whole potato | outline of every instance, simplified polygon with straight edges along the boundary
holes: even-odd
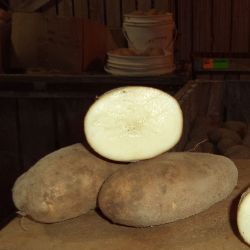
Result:
[[[247,129],[247,124],[243,122],[239,121],[238,121],[228,120],[230,121],[226,121],[223,125],[223,127],[234,131],[240,135],[242,137],[244,137],[245,134]]]
[[[246,146],[242,145],[235,145],[231,147],[226,150],[224,154],[227,157],[237,159],[250,159],[250,148]]]
[[[60,149],[46,156],[40,160],[26,172],[19,177],[16,181],[13,188],[13,201],[21,213],[30,217],[37,221],[42,222],[49,223],[61,221],[81,215],[96,207],[97,195],[101,186],[105,179],[115,171],[119,169],[120,165],[111,164],[94,156],[89,152],[80,144],[75,144],[70,146]]]
[[[205,153],[167,153],[154,159],[133,163],[125,168],[118,171],[106,180],[101,189],[99,194],[98,201],[99,206],[104,215],[112,221],[116,223],[130,226],[141,227],[163,224],[185,218],[198,213],[208,208],[217,202],[227,197],[232,191],[237,184],[238,174],[237,168],[231,160],[223,156]]]
[[[226,128],[214,128],[216,129],[211,129],[207,134],[208,138],[211,142],[216,144],[223,138],[229,138],[235,141],[235,143],[239,144],[242,143],[242,140],[239,134],[234,131],[231,130]]]

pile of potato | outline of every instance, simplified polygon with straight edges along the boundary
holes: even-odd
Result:
[[[176,100],[168,94],[160,90],[148,87],[134,86],[114,89],[101,96],[89,109],[84,120],[84,129],[88,143],[96,153],[95,154],[80,144],[71,145],[53,152],[41,159],[26,172],[17,179],[13,189],[13,200],[20,213],[37,221],[47,223],[53,223],[76,217],[87,212],[98,207],[106,218],[115,223],[135,227],[145,227],[167,223],[186,218],[201,212],[227,197],[237,185],[238,173],[236,166],[229,158],[215,154],[187,152],[168,152],[180,140],[182,129],[182,112]],[[110,160],[120,160],[123,164],[114,162]],[[107,161],[97,155],[105,157]]]
[[[250,157],[250,126],[243,122],[239,121],[225,121],[221,127],[212,129],[207,133],[208,139],[214,146],[217,151],[215,152],[230,158],[234,158],[249,159]]]

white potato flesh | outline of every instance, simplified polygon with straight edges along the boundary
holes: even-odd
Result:
[[[129,162],[152,158],[168,150],[178,143],[182,133],[183,123],[183,117],[181,109],[175,98],[165,92],[155,88],[139,86],[128,86],[114,89],[99,97],[97,101],[91,105],[84,119],[84,130],[86,138],[91,147],[99,154],[108,159],[124,162]]]
[[[241,199],[238,206],[237,217],[237,223],[239,231],[242,237],[245,241],[247,243],[250,245],[250,188],[242,194]]]

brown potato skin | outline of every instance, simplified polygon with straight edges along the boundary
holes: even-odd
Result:
[[[207,135],[208,135],[208,139],[213,143],[217,144],[222,138],[229,138],[235,141],[236,144],[241,144],[242,142],[242,140],[239,134],[232,130],[225,128],[216,128],[211,130],[210,130]]]
[[[196,153],[186,152],[184,153],[167,153],[157,158],[136,163],[131,164],[125,168],[118,171],[106,180],[101,189],[99,194],[98,203],[101,210],[105,216],[115,223],[130,226],[139,227],[143,227],[167,223],[182,219],[198,213],[208,208],[217,202],[227,197],[232,191],[237,184],[238,174],[237,168],[231,160],[223,156],[205,153]]]
[[[224,154],[225,156],[230,158],[237,159],[250,159],[250,148],[246,146],[242,145],[235,145],[231,147],[226,150]]]
[[[13,201],[20,212],[40,222],[49,223],[57,222],[76,217],[87,212],[96,207],[97,196],[100,188],[105,179],[115,171],[119,169],[120,165],[112,164],[98,158],[93,155],[80,144],[76,144],[62,148],[46,156],[40,160],[26,172],[19,177],[16,181],[13,188]]]

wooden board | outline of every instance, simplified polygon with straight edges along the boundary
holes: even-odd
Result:
[[[1,199],[0,206],[0,226],[8,220],[10,215],[15,211],[12,200],[12,195],[11,190],[15,180],[19,176],[21,172],[22,162],[19,149],[20,144],[18,133],[18,124],[17,120],[18,114],[17,104],[15,99],[6,99],[0,99],[0,124],[1,122],[0,131],[0,142],[1,140],[0,149],[0,195]]]
[[[23,250],[53,250],[73,250],[98,250],[102,249],[117,250],[139,250],[137,249],[150,250],[168,249],[175,250],[220,250],[224,249],[229,250],[249,250],[248,246],[242,242],[236,227],[236,211],[240,195],[250,184],[250,160],[237,160],[236,164],[239,170],[239,181],[237,186],[230,196],[226,199],[214,205],[209,209],[201,213],[191,217],[171,223],[159,226],[144,228],[135,228],[116,225],[111,223],[101,216],[100,213],[90,212],[77,218],[60,223],[52,224],[42,224],[36,223],[26,218],[24,218],[20,224],[20,218],[16,218],[0,232],[0,240],[1,244],[0,249]]]
[[[37,161],[42,157],[56,149],[55,148],[55,127],[53,115],[53,108],[51,100],[41,99],[20,99],[18,102],[19,107],[20,131],[20,137],[21,151],[23,159],[24,170],[29,168]]]
[[[102,0],[90,0],[88,1],[89,9],[89,16],[91,20],[97,21],[103,23],[105,22],[104,5],[104,1]]]
[[[151,4],[151,0],[137,0],[137,9],[140,10],[146,11],[150,9],[151,9],[152,5]]]
[[[82,17],[87,19],[89,17],[88,10],[88,1],[86,0],[74,0],[74,13],[76,17]]]

